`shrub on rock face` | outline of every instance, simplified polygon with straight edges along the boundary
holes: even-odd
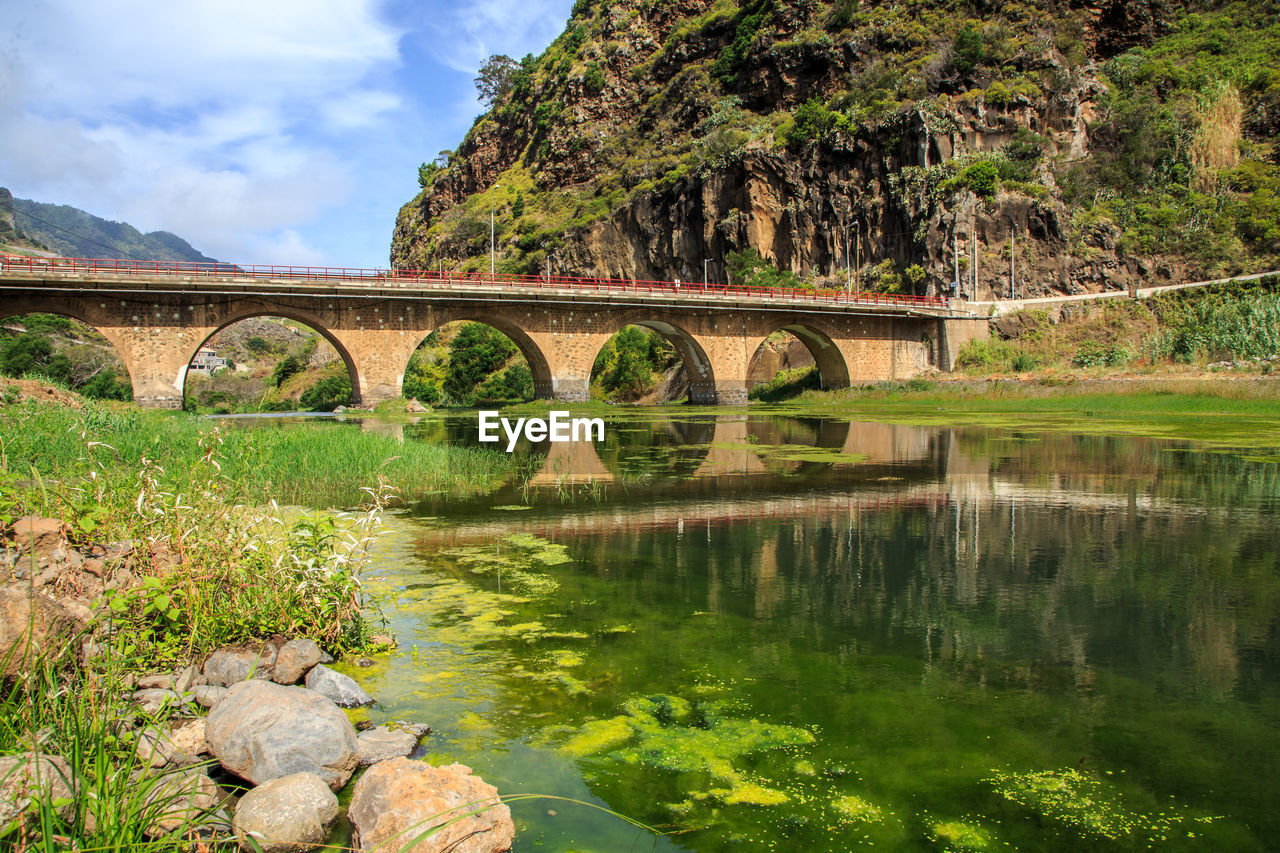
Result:
[[[498,800],[497,789],[472,774],[471,768],[458,764],[439,767],[402,757],[373,765],[356,783],[349,810],[354,840],[358,850],[393,850],[417,853],[498,853],[509,850],[515,837],[509,808]]]
[[[346,783],[357,764],[355,730],[345,713],[327,698],[302,688],[283,686],[260,680],[238,682],[211,710],[206,723],[206,737],[211,750],[226,770],[256,784],[301,772],[315,773],[333,790],[338,790]]]

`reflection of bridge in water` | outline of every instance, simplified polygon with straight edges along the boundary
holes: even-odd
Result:
[[[683,536],[730,525],[818,517],[847,518],[852,528],[865,516],[900,510],[920,510],[954,516],[959,526],[962,510],[977,528],[979,507],[1008,506],[1008,536],[1015,536],[1014,513],[1019,510],[1057,508],[1094,517],[1135,518],[1183,517],[1213,512],[1137,489],[1097,491],[1051,475],[1029,481],[1014,468],[1002,474],[993,467],[984,444],[966,446],[953,429],[883,424],[826,422],[819,447],[826,446],[832,456],[820,462],[785,462],[782,468],[768,457],[776,446],[754,443],[777,426],[764,417],[723,416],[703,425],[714,439],[697,446],[703,455],[691,473],[638,484],[624,480],[591,444],[552,444],[546,461],[529,485],[548,487],[618,483],[619,489],[639,490],[623,501],[592,502],[590,491],[576,490],[572,506],[534,502],[530,510],[497,517],[484,506],[449,514],[448,525],[424,533],[426,541],[442,544],[489,541],[519,530],[554,540],[662,530]],[[1074,472],[1088,475],[1088,461],[1076,460]],[[847,463],[832,466],[830,458],[847,457]],[[789,476],[808,464],[803,476]]]
[[[681,453],[701,456],[701,461],[690,476],[696,478],[774,473],[766,463],[782,436],[770,421],[737,415],[716,417],[712,433],[701,443],[681,446]],[[823,423],[812,447],[845,457],[826,461],[869,464],[920,461],[930,456],[930,440],[938,430],[900,425],[827,421]],[[585,442],[546,443],[547,455],[542,467],[529,481],[530,486],[569,485],[615,482],[619,475],[603,460],[594,444]],[[804,463],[793,460],[795,466]]]
[[[494,539],[519,530],[554,540],[572,536],[586,536],[665,529],[688,534],[722,525],[767,520],[783,520],[816,516],[846,516],[853,520],[861,513],[903,508],[942,508],[953,501],[950,493],[934,484],[886,493],[872,492],[794,496],[768,496],[740,498],[710,498],[696,501],[658,502],[641,505],[582,507],[569,515],[560,506],[555,517],[529,519],[510,517],[495,520],[491,517],[471,522],[450,520],[447,526],[427,530],[421,538],[435,544],[460,544]]]
[[[815,418],[805,419],[787,418],[780,423],[765,416],[725,415],[709,418],[674,419],[660,424],[659,436],[668,440],[667,448],[694,469],[682,469],[682,476],[696,479],[734,475],[764,475],[802,466],[806,460],[788,454],[776,455],[778,449],[826,451],[824,463],[896,464],[924,461],[936,454],[931,445],[940,434],[937,428],[875,423],[854,423]],[[625,481],[616,449],[606,445],[603,458],[599,446],[590,442],[543,442],[529,449],[546,454],[542,465],[527,483],[533,487],[567,486]],[[404,442],[406,423],[369,418],[361,421],[362,430],[390,435]]]

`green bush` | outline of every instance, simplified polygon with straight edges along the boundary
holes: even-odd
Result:
[[[49,340],[41,335],[28,331],[4,343],[0,350],[0,373],[10,376],[19,377],[29,374],[43,377],[64,384],[69,381],[71,367],[69,359],[65,355],[55,353]]]
[[[132,386],[128,379],[119,377],[111,368],[104,368],[95,374],[87,381],[74,390],[92,399],[127,401],[132,401],[133,397]]]
[[[350,405],[352,401],[352,388],[349,376],[344,372],[339,375],[335,374],[323,378],[313,386],[302,393],[299,400],[300,405],[304,408],[311,411],[330,411],[340,405]]]
[[[518,350],[514,343],[496,329],[480,323],[467,323],[450,343],[448,368],[443,384],[443,390],[453,400],[466,401],[479,384],[504,365]]]
[[[994,196],[999,186],[999,173],[997,165],[989,160],[981,160],[964,168],[957,176],[961,182],[977,195],[985,198],[989,198]]]
[[[1123,367],[1131,361],[1133,354],[1126,348],[1118,344],[1105,345],[1095,340],[1086,340],[1078,348],[1072,360],[1072,365],[1079,368],[1100,367]]]
[[[784,141],[787,145],[795,147],[824,139],[833,131],[836,125],[837,115],[827,108],[819,98],[813,98],[796,108],[793,114],[793,124],[784,132]]]
[[[602,69],[598,63],[593,62],[588,65],[583,77],[583,85],[587,92],[593,95],[598,94],[604,89],[606,83],[606,79]]]
[[[735,285],[759,287],[787,288],[796,289],[804,286],[796,275],[789,270],[781,270],[762,257],[757,249],[752,248],[736,252],[731,252],[727,255],[726,264],[730,283]]]
[[[278,387],[293,376],[303,371],[306,366],[305,362],[295,354],[290,355],[278,362],[269,379],[269,384]]]
[[[531,399],[534,395],[534,386],[531,372],[526,364],[514,364],[507,367],[499,374],[492,376],[476,387],[467,399],[468,405],[492,404],[497,405],[519,402]]]
[[[70,318],[61,315],[42,313],[27,314],[21,318],[25,331],[35,334],[66,334],[72,331],[72,322]]]
[[[653,331],[628,325],[613,336],[597,354],[592,372],[593,382],[607,400],[634,400],[649,392],[653,386],[653,372],[664,368],[676,358],[674,351],[661,335]]]
[[[951,59],[953,67],[962,74],[968,74],[984,61],[986,54],[986,50],[982,36],[975,23],[971,21],[965,24],[957,34],[953,40],[951,48]]]

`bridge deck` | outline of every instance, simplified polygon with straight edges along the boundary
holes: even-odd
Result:
[[[332,295],[347,298],[509,300],[516,298],[579,304],[655,304],[691,307],[886,313],[937,317],[969,315],[944,297],[890,295],[875,293],[756,287],[696,282],[674,282],[556,276],[494,275],[440,271],[271,266],[88,259],[40,258],[0,255],[0,289],[37,285],[49,290],[132,292],[188,292],[273,295],[287,294]]]

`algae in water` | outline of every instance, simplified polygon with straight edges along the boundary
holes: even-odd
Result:
[[[725,804],[778,805],[791,799],[785,792],[764,785],[735,765],[735,760],[766,751],[801,747],[814,743],[814,735],[806,729],[724,716],[722,702],[690,703],[682,697],[660,694],[629,699],[623,706],[623,714],[604,720],[589,721],[561,746],[562,751],[575,757],[603,756],[629,764],[638,764],[682,774],[704,774],[719,785],[693,798],[714,798]]]

